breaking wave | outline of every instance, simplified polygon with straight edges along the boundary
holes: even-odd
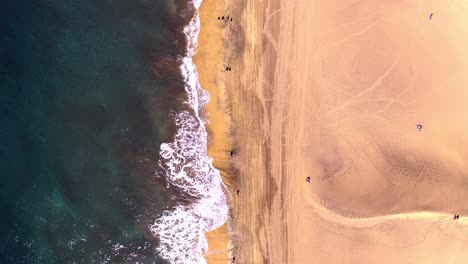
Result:
[[[228,207],[225,194],[230,194],[223,183],[218,170],[213,167],[212,160],[207,153],[207,132],[204,125],[208,121],[201,117],[201,112],[206,105],[210,98],[208,92],[203,90],[199,83],[197,71],[192,59],[196,51],[197,42],[200,26],[198,10],[202,0],[193,0],[192,5],[195,10],[195,14],[183,31],[187,40],[187,56],[179,58],[181,64],[180,68],[184,81],[185,89],[188,98],[185,103],[189,109],[171,113],[177,130],[173,142],[161,144],[159,166],[164,173],[168,183],[168,187],[175,188],[192,199],[190,203],[179,203],[171,210],[164,211],[151,227],[152,233],[161,240],[157,249],[159,255],[171,263],[195,264],[206,263],[203,255],[208,248],[205,232],[212,230],[222,225],[228,218]]]

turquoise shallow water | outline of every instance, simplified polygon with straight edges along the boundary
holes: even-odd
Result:
[[[52,0],[44,1],[6,0],[0,10],[0,82],[1,86],[0,103],[0,157],[1,163],[0,204],[2,215],[0,222],[0,263],[136,263],[162,263],[154,253],[155,239],[146,228],[154,221],[154,216],[170,205],[173,194],[166,192],[164,179],[155,178],[160,143],[172,137],[167,113],[177,105],[177,99],[184,92],[178,74],[154,75],[152,64],[164,55],[177,53],[175,33],[181,22],[175,13],[174,0],[146,1],[114,1]]]

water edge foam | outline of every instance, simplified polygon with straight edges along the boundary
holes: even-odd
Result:
[[[180,69],[184,80],[184,84],[188,97],[185,103],[190,109],[171,113],[177,130],[173,142],[161,144],[159,166],[165,173],[168,185],[176,187],[192,197],[197,198],[191,204],[178,204],[171,210],[164,211],[151,227],[153,234],[159,238],[160,244],[156,249],[161,257],[175,264],[205,264],[204,254],[208,249],[208,244],[205,236],[205,232],[215,229],[225,223],[228,217],[228,207],[225,194],[229,192],[222,181],[219,172],[212,164],[213,159],[207,154],[207,132],[204,125],[208,122],[200,116],[200,112],[206,105],[210,98],[208,92],[202,89],[198,79],[198,74],[192,58],[196,52],[197,42],[200,27],[199,8],[202,0],[194,0],[192,3],[195,10],[194,15],[183,31],[187,41],[187,53],[185,57],[179,58],[181,63]]]

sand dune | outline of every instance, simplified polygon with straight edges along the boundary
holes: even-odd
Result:
[[[256,137],[267,145],[263,150],[244,143],[237,159],[241,175],[241,188],[259,190],[233,206],[238,225],[250,223],[250,229],[243,228],[235,252],[248,263],[399,263],[462,263],[468,261],[468,223],[464,216],[468,217],[468,120],[465,115],[468,111],[468,12],[468,1],[327,1],[295,0],[291,1],[261,1],[246,6],[244,20],[246,31],[246,53],[244,61],[243,85],[232,87],[233,109],[239,101],[246,113],[232,112],[238,133],[255,126],[262,129],[260,135],[243,134],[242,141],[247,142]],[[253,169],[256,162],[264,162],[267,170]],[[249,117],[255,107],[260,115],[255,120]],[[453,213],[459,213],[462,218],[456,221],[452,219]],[[257,60],[247,59],[253,53],[258,55]],[[423,124],[423,131],[416,130],[417,124]],[[312,179],[310,185],[304,181],[308,175]],[[253,95],[257,100],[241,100]],[[253,253],[256,261],[248,260]],[[259,19],[251,23],[252,15]],[[253,46],[261,46],[260,52]]]

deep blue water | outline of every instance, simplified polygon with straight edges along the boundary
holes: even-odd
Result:
[[[0,9],[0,169],[1,176],[0,185],[0,263],[147,263],[160,262],[154,252],[155,240],[147,228],[157,214],[170,205],[170,196],[165,189],[165,183],[155,178],[160,143],[171,137],[167,111],[176,105],[176,99],[182,92],[179,76],[168,74],[159,79],[152,71],[152,64],[163,55],[177,53],[174,31],[180,24],[174,0],[158,0],[154,1],[102,0],[89,1],[79,0],[7,0],[2,2]]]

